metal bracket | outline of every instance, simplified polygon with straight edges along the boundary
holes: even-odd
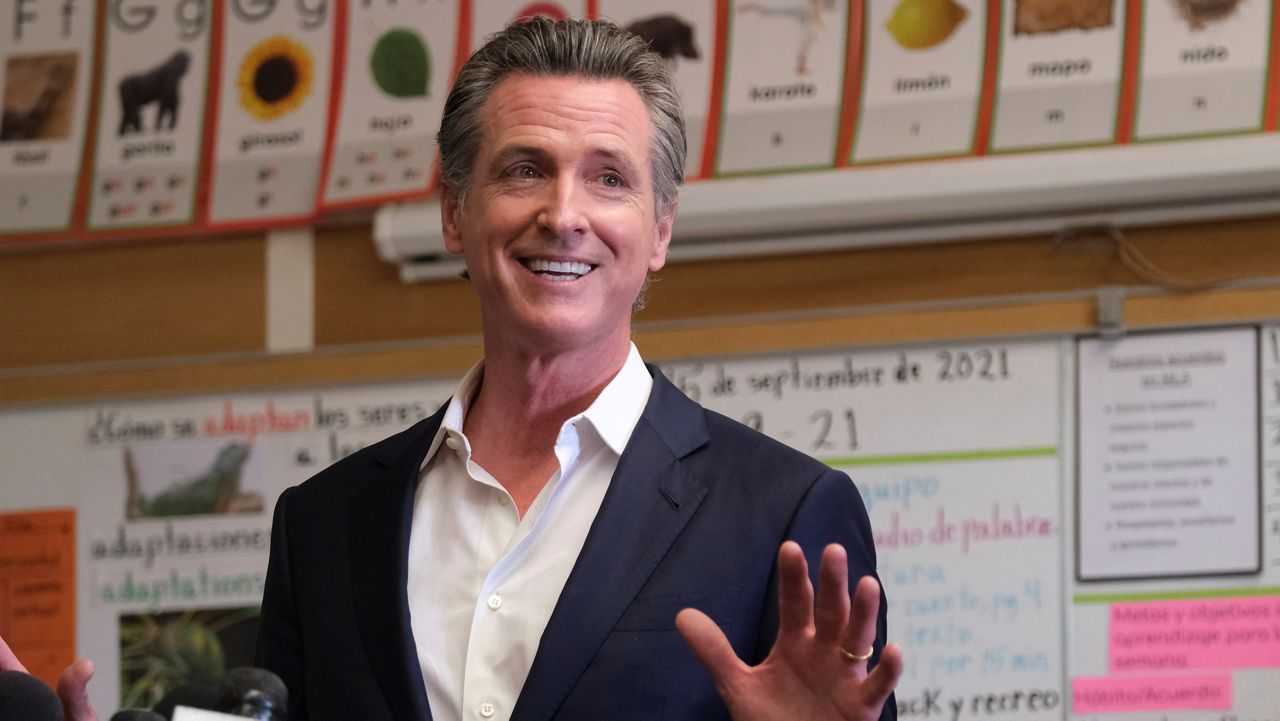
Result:
[[[1124,317],[1124,304],[1127,293],[1126,287],[1118,286],[1104,286],[1097,289],[1097,322],[1099,331],[1102,337],[1110,339],[1123,336],[1126,332]]]

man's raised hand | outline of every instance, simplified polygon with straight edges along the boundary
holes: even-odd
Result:
[[[93,663],[88,659],[81,659],[65,669],[59,680],[56,690],[64,708],[64,717],[66,721],[99,721],[99,717],[89,703],[87,685],[94,673]],[[27,669],[16,656],[4,640],[0,637],[0,670],[29,673]]]
[[[846,549],[833,543],[822,554],[816,605],[803,552],[799,545],[788,540],[778,552],[780,633],[768,657],[757,666],[748,666],[737,657],[725,635],[713,621],[699,610],[685,609],[677,615],[676,624],[694,654],[709,669],[717,689],[736,721],[875,721],[904,669],[901,649],[892,643],[884,648],[876,668],[868,674],[866,657],[875,639],[881,589],[875,579],[866,576],[859,581],[850,601]]]

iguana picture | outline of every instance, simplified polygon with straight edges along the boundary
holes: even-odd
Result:
[[[130,520],[153,517],[217,514],[233,514],[262,512],[264,505],[261,494],[243,491],[241,484],[242,471],[251,451],[249,444],[233,442],[222,447],[208,470],[194,477],[176,480],[159,494],[147,498],[141,491],[138,470],[130,447],[124,448],[124,463],[127,488],[125,515]]]

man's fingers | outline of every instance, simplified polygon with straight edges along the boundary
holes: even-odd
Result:
[[[895,688],[904,668],[904,662],[901,647],[896,644],[887,644],[884,649],[876,667],[866,678],[861,685],[860,690],[865,706],[872,708],[881,708]]]
[[[779,580],[779,635],[807,633],[813,621],[813,589],[809,579],[807,563],[801,547],[793,541],[786,541],[781,546],[778,556]]]
[[[98,721],[98,716],[89,703],[87,686],[94,673],[94,663],[88,659],[80,659],[64,671],[57,684],[57,693],[62,702],[66,721]]]
[[[817,639],[824,644],[837,645],[843,641],[850,614],[847,557],[845,549],[840,544],[831,544],[824,549],[819,570],[819,582],[814,620]],[[855,653],[861,653],[861,650],[851,649]]]
[[[695,656],[709,671],[717,687],[721,689],[733,686],[733,676],[746,669],[745,664],[738,658],[720,627],[705,614],[695,609],[687,608],[677,613],[676,626]]]
[[[880,600],[880,587],[876,580],[869,576],[864,576],[859,581],[854,591],[851,611],[849,617],[849,622],[844,635],[844,647],[854,654],[861,655],[867,652],[872,646],[876,637],[876,629]]]

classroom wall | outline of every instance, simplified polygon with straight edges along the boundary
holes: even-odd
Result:
[[[898,697],[904,718],[927,716],[928,703],[962,704],[961,718],[1094,718],[1079,709],[1121,709],[1116,694],[1209,693],[1224,712],[1256,715],[1273,704],[1274,638],[1249,645],[1256,653],[1224,670],[1167,680],[1146,674],[1115,674],[1107,644],[1142,627],[1109,631],[1111,613],[1194,604],[1196,613],[1264,613],[1280,594],[1280,536],[1267,530],[1263,571],[1245,577],[1212,575],[1180,581],[1083,582],[1073,576],[1076,534],[1075,336],[1097,330],[1099,289],[1124,289],[1122,320],[1129,330],[1199,326],[1262,324],[1267,349],[1275,344],[1280,303],[1279,218],[1135,230],[1126,236],[1158,271],[1185,284],[1224,281],[1223,286],[1178,292],[1160,288],[1122,261],[1112,240],[1027,237],[669,265],[656,277],[649,307],[637,321],[636,344],[688,393],[850,473],[866,500],[877,538],[878,567],[890,595],[891,634],[907,649],[909,668]],[[375,256],[367,225],[299,232],[0,255],[0,533],[0,562],[49,558],[50,568],[0,579],[0,627],[35,672],[49,681],[77,654],[94,657],[102,671],[90,694],[99,709],[153,703],[125,666],[155,650],[134,638],[147,629],[184,624],[216,634],[229,660],[250,662],[273,501],[281,489],[436,408],[480,351],[477,307],[462,279],[407,285]],[[134,517],[126,489],[136,481],[147,499],[237,447],[253,448],[237,477],[242,510],[185,517]],[[762,390],[761,378],[838,377],[852,367],[889,376],[904,365],[919,364],[919,380],[890,379],[872,386]],[[1034,525],[1035,536],[958,542],[916,540],[945,517],[954,528],[987,528],[1013,517]],[[984,377],[949,378],[938,364],[959,356],[1008,360],[998,383]],[[1237,512],[1271,530],[1280,502],[1268,469],[1258,509]],[[1280,375],[1268,350],[1264,428],[1280,427],[1280,402],[1269,395]],[[1177,713],[1134,718],[1224,721],[1230,715],[1176,704]],[[1280,469],[1270,429],[1259,467]],[[52,609],[42,627],[23,614],[28,606]],[[1257,634],[1262,626],[1241,622],[1238,630]]]
[[[478,310],[463,280],[402,284],[394,267],[376,259],[367,224],[315,231],[313,286],[314,350],[268,353],[268,240],[259,234],[184,240],[0,253],[0,404],[408,377],[462,371],[478,356]],[[1180,292],[1158,288],[1126,267],[1111,241],[1083,237],[1060,243],[1049,236],[884,247],[817,254],[669,264],[656,278],[649,306],[636,320],[637,343],[654,360],[702,354],[868,345],[960,338],[1090,331],[1097,326],[1096,290],[1110,285],[1128,288],[1124,320],[1134,328],[1260,320],[1280,316],[1280,217],[1137,229],[1126,232],[1134,247],[1167,273],[1191,284],[1230,280],[1225,286]]]

